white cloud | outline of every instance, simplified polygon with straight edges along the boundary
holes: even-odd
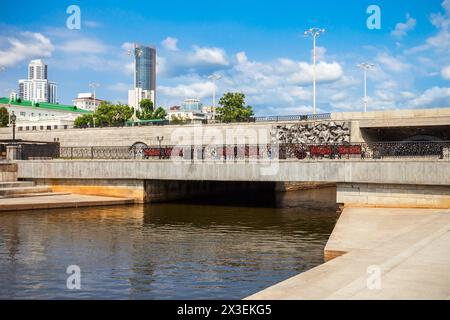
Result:
[[[89,28],[97,28],[102,26],[102,23],[97,21],[89,20],[83,20],[82,22],[83,26],[85,26]]]
[[[197,83],[184,84],[178,85],[174,87],[163,86],[159,86],[158,89],[159,92],[171,98],[176,98],[179,102],[186,98],[198,98],[200,99],[205,98],[211,95],[213,90],[213,86],[211,82],[195,82]]]
[[[408,91],[402,91],[400,94],[403,99],[412,99],[416,97],[416,94],[412,92]]]
[[[93,39],[87,38],[76,38],[67,41],[57,46],[57,49],[65,52],[72,53],[83,53],[94,54],[103,53],[107,51],[108,47],[101,42]]]
[[[128,92],[128,90],[132,88],[132,84],[128,84],[121,82],[119,82],[114,84],[106,86],[106,89],[115,92],[124,93]]]
[[[170,37],[168,37],[160,43],[164,46],[163,47],[169,50],[173,51],[177,51],[179,50],[177,46],[178,40],[178,39]]]
[[[229,64],[224,50],[220,48],[212,47],[205,47],[193,46],[193,52],[189,53],[187,59],[190,64],[194,66],[204,64],[215,65],[228,66]]]
[[[125,51],[132,50],[134,48],[134,44],[130,42],[125,42],[121,45],[121,49],[123,49]]]
[[[157,54],[156,63],[157,61],[156,70],[157,76],[164,75],[167,71],[167,65],[166,58],[162,57],[158,55]],[[134,67],[133,65],[132,67]]]
[[[439,51],[443,51],[447,54],[450,54],[450,0],[444,0],[441,4],[442,8],[444,9],[444,13],[436,13],[432,14],[430,20],[433,25],[437,28],[438,32],[434,35],[426,39],[425,43],[421,45],[412,48],[405,51],[405,53],[410,54],[426,51],[432,49]]]
[[[450,87],[434,87],[427,90],[421,94],[421,95],[410,101],[410,105],[417,108],[440,107],[450,107]]]
[[[376,58],[377,62],[378,62],[387,69],[391,71],[397,72],[401,72],[405,71],[410,68],[409,64],[404,62],[399,58],[394,57],[385,52],[379,54]]]
[[[416,25],[416,19],[412,18],[408,13],[406,16],[406,22],[404,23],[397,23],[394,30],[391,33],[392,36],[400,38],[406,36],[408,32],[414,29]]]
[[[450,65],[449,65],[445,67],[441,70],[441,72],[442,78],[446,80],[450,80]]]
[[[313,78],[313,66],[305,62],[297,62],[289,61],[285,60],[279,61],[283,64],[292,64],[293,69],[291,70],[292,74],[287,77],[288,81],[294,84],[302,85],[306,85],[311,83]],[[323,82],[333,82],[339,80],[343,76],[343,72],[342,68],[338,62],[328,63],[320,61],[316,66],[316,78],[318,83]]]
[[[6,67],[13,66],[25,60],[36,58],[51,57],[54,47],[50,40],[40,33],[27,32],[23,32],[15,37],[8,37],[6,40],[7,47],[0,47],[0,65]]]

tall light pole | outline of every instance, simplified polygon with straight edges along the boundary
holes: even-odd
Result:
[[[325,29],[317,28],[311,28],[303,33],[306,36],[310,35],[313,39],[313,114],[316,114],[316,38],[321,34],[325,32]]]
[[[157,139],[159,143],[159,159],[163,158],[162,157],[162,151],[161,144],[164,139],[164,136],[157,136]]]
[[[367,105],[368,101],[367,96],[367,71],[375,67],[375,66],[376,65],[364,62],[357,65],[359,68],[363,69],[364,77],[364,101],[363,99],[364,105],[364,112],[367,112]]]
[[[93,89],[94,99],[94,109],[93,124],[94,129],[95,127],[95,113],[97,108],[96,107],[96,88],[100,87],[100,84],[96,83],[90,83],[89,86],[90,87]]]
[[[137,90],[139,95],[139,92],[137,86],[139,82],[139,86],[141,86],[140,82],[137,78],[137,73],[136,69],[137,65],[137,58],[141,56],[142,54],[142,49],[135,42],[134,47],[134,49],[128,49],[128,55],[132,55],[133,53],[134,59],[134,76],[135,104],[133,116],[133,121],[137,120],[136,112],[138,107],[138,102],[136,98],[136,92]]]
[[[213,84],[213,119],[215,120],[216,101],[216,81],[221,79],[222,77],[221,75],[217,74],[213,74],[209,76],[208,79],[212,80]]]

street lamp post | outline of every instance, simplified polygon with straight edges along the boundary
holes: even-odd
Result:
[[[15,136],[16,120],[16,114],[15,116],[14,111],[12,111],[12,116],[11,114],[10,118],[13,128],[13,144],[15,144]]]
[[[96,88],[100,87],[100,84],[96,83],[90,83],[89,86],[90,87],[93,89],[94,99],[94,115],[95,113],[97,108],[96,107]],[[95,129],[95,116],[93,116],[93,126]]]
[[[216,81],[221,79],[223,77],[217,74],[213,74],[209,76],[208,79],[212,80],[213,84],[213,119],[215,120],[216,101]]]
[[[315,28],[311,28],[303,33],[306,36],[310,35],[313,39],[313,114],[316,114],[316,39],[320,34],[325,32],[325,29]]]
[[[363,69],[364,77],[364,101],[363,99],[364,107],[364,112],[367,112],[367,105],[368,101],[367,94],[367,74],[368,70],[372,69],[376,65],[364,62],[357,65],[359,68]]]
[[[163,158],[162,157],[162,151],[161,144],[164,139],[164,136],[157,136],[157,139],[159,143],[159,159]]]

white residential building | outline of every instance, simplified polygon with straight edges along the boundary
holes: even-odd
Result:
[[[152,101],[154,103],[155,99],[155,95],[153,90],[144,90],[140,88],[136,88],[128,91],[128,105],[131,107],[135,108],[136,110],[140,110],[140,102],[144,99],[148,99]]]
[[[43,102],[53,103],[53,104],[57,103],[57,84],[54,82],[48,81],[48,67],[43,61],[39,59],[40,60],[32,60],[28,67],[28,79],[19,80],[19,97],[24,100],[32,101],[36,103]]]
[[[79,109],[95,112],[103,101],[94,97],[93,93],[79,93],[77,98],[73,100],[74,106],[75,106]]]

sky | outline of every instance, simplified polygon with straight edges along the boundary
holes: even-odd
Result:
[[[133,87],[133,59],[126,53],[133,43],[156,46],[157,52],[157,105],[167,107],[180,105],[185,98],[200,98],[205,105],[212,105],[213,84],[207,77],[214,72],[223,77],[216,83],[217,97],[228,91],[245,93],[247,104],[253,106],[256,115],[287,115],[312,113],[312,38],[304,36],[304,31],[312,27],[324,28],[325,32],[317,40],[317,112],[363,111],[363,74],[356,64],[363,62],[373,63],[375,67],[368,73],[369,110],[416,108],[450,107],[450,0],[340,0],[305,1],[297,0],[257,1],[249,0],[133,1],[69,1],[59,0],[21,1],[19,11],[16,1],[2,0],[0,6],[0,65],[0,96],[7,96],[12,89],[18,91],[18,80],[27,77],[27,66],[31,59],[42,59],[49,65],[49,80],[57,82],[59,103],[70,104],[79,92],[90,92],[89,83],[100,83],[96,97],[114,102],[127,102],[127,90]],[[66,27],[71,15],[67,10],[73,4],[80,8],[80,30]],[[379,28],[369,28],[373,12],[366,13],[370,5],[376,5],[380,10]]]

